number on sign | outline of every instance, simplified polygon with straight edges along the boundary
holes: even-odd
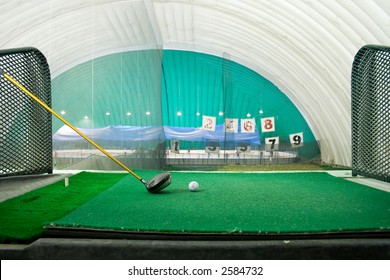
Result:
[[[267,151],[271,151],[280,149],[279,148],[279,137],[272,137],[268,138],[265,138],[266,150]]]
[[[289,137],[290,135],[290,142],[293,148],[294,147],[298,147],[302,146],[304,141],[303,140],[303,132],[299,132],[299,133],[290,134]]]
[[[273,128],[273,124],[272,119],[266,119],[264,123],[264,128],[267,130],[271,130]]]
[[[171,142],[171,152],[174,153],[180,153],[180,142],[177,140],[172,139]]]
[[[271,150],[273,150],[275,146],[276,139],[274,138],[272,139],[268,139],[268,142],[271,143]]]
[[[265,118],[261,118],[262,130],[262,132],[270,132],[275,131],[275,118],[273,117],[269,117]]]
[[[300,135],[294,135],[293,138],[294,144],[297,145],[301,144],[301,141],[302,139]]]

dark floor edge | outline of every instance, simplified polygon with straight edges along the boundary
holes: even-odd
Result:
[[[105,239],[120,239],[143,240],[199,240],[206,241],[211,240],[229,241],[252,240],[298,240],[321,239],[349,239],[353,238],[366,239],[390,239],[390,230],[376,230],[354,231],[324,232],[294,233],[205,233],[201,232],[197,233],[183,232],[178,233],[174,232],[156,232],[134,231],[118,230],[71,227],[67,227],[47,226],[43,237],[56,238],[82,238]]]
[[[353,260],[390,260],[390,239],[368,239],[362,238],[340,239],[279,240],[256,240],[226,241],[210,240],[206,241],[196,240],[139,240],[117,239],[94,239],[72,238],[41,238],[29,245],[10,248],[0,245],[0,259],[69,260],[125,260],[164,260],[212,260],[227,260],[231,259],[242,260],[248,259],[255,260],[259,259],[268,260],[342,260],[346,259]]]
[[[5,182],[9,180],[15,181],[16,180],[22,181],[25,180],[35,180],[58,177],[61,177],[65,175],[69,176],[71,174],[56,174],[50,173],[52,174],[44,173],[42,174],[36,174],[18,175],[14,175],[0,176],[0,181],[4,181]]]

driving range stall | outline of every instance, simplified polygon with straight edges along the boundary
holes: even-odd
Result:
[[[387,1],[253,0],[240,1],[90,0],[71,1],[49,0],[0,2],[0,185],[0,257],[6,259],[387,259],[390,255],[390,109],[390,27],[390,10]]]

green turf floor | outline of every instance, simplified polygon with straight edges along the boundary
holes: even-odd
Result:
[[[112,186],[128,174],[93,173],[83,172],[70,177],[70,187],[64,187],[64,181],[62,180],[49,186],[44,187],[0,203],[0,243],[23,243],[31,241],[39,237],[44,231],[44,225],[52,221],[60,218],[87,202],[92,198],[106,189]]]
[[[50,226],[63,227],[155,232],[194,233],[319,233],[349,231],[390,230],[390,193],[374,189],[320,172],[282,173],[214,173],[172,172],[172,184],[161,193],[151,194],[129,175],[66,216],[50,223]],[[186,185],[193,180],[199,181],[201,188],[199,192],[189,192]],[[147,171],[142,171],[140,175],[149,178],[156,174]]]

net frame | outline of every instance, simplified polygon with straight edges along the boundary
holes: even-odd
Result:
[[[52,158],[52,140],[51,136],[52,120],[51,114],[13,85],[1,75],[0,80],[0,86],[1,90],[0,99],[0,177],[4,177],[20,175],[51,174],[53,169]],[[16,49],[0,50],[0,69],[11,76],[48,105],[51,106],[51,78],[49,66],[44,55],[36,48],[29,47]]]
[[[351,85],[352,85],[351,101],[352,127],[352,176],[362,175],[390,183],[390,89],[390,47],[373,45],[366,45],[359,50],[354,59],[352,71]]]

